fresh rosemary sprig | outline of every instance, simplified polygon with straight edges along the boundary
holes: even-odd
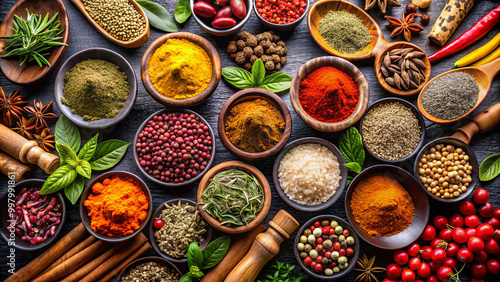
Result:
[[[50,52],[43,52],[55,46],[67,46],[67,44],[57,41],[63,38],[59,36],[65,28],[59,29],[60,21],[56,20],[58,13],[49,19],[49,13],[42,19],[42,15],[33,14],[27,10],[27,19],[25,20],[16,15],[13,21],[13,36],[0,36],[1,39],[10,39],[11,41],[5,45],[2,51],[10,51],[3,57],[20,56],[20,65],[22,65],[26,62],[36,61],[41,68],[44,64],[50,66],[49,61],[44,57],[50,55]]]

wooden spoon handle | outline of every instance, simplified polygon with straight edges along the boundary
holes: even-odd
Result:
[[[456,133],[450,136],[461,140],[468,144],[473,136],[478,133],[486,132],[496,127],[500,122],[500,103],[498,103],[492,106],[473,117],[471,121],[465,125],[457,129]]]
[[[498,73],[500,70],[500,58],[498,58],[493,61],[489,63],[479,67],[479,69],[483,71],[489,79],[491,83],[494,78]]]

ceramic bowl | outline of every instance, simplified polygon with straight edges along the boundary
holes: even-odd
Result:
[[[117,281],[121,281],[121,280],[128,272],[131,269],[137,265],[143,263],[154,261],[165,263],[168,267],[172,268],[175,272],[179,274],[179,277],[182,277],[183,274],[181,272],[174,264],[167,260],[163,258],[159,257],[145,257],[134,260],[122,269],[119,275],[119,277]]]
[[[160,215],[165,208],[165,204],[170,206],[174,203],[178,203],[179,201],[183,204],[189,203],[191,205],[196,207],[196,202],[188,199],[178,199],[169,200],[162,204],[157,208],[153,214],[152,219],[149,225],[149,239],[154,250],[162,257],[172,262],[177,263],[187,263],[187,257],[179,259],[169,256],[165,252],[161,251],[158,245],[154,233],[158,230],[154,226],[154,222]],[[210,241],[212,234],[212,228],[209,224],[206,227],[207,233],[204,242],[200,245],[200,249],[202,250],[207,246]]]
[[[143,180],[137,176],[131,173],[124,171],[111,171],[99,175],[90,182],[85,189],[81,197],[79,209],[80,217],[85,227],[89,233],[98,239],[108,242],[115,243],[122,242],[134,237],[143,230],[146,226],[152,214],[152,197],[149,189]],[[84,204],[87,199],[92,192],[92,188],[97,182],[101,182],[108,178],[112,178],[113,177],[128,178],[133,180],[135,184],[141,187],[145,194],[148,200],[148,205],[147,216],[140,224],[138,229],[134,233],[119,237],[113,237],[102,234],[93,230],[91,226],[91,219],[88,215],[88,211]]]
[[[381,249],[394,250],[404,248],[418,239],[426,227],[429,218],[430,208],[429,201],[418,180],[405,170],[399,167],[391,165],[374,165],[364,170],[353,179],[348,187],[345,199],[345,209],[349,222],[358,235],[365,241],[370,244]],[[378,237],[372,236],[361,227],[355,219],[350,206],[353,192],[355,188],[363,178],[374,173],[385,173],[397,180],[407,191],[412,198],[415,208],[415,213],[412,221],[408,228],[399,233],[392,236]]]
[[[258,88],[250,88],[238,92],[230,97],[223,106],[219,114],[218,121],[218,128],[219,136],[226,149],[238,157],[243,159],[254,160],[261,160],[277,154],[285,145],[290,137],[292,126],[292,121],[290,113],[286,105],[280,97],[273,93],[267,90]],[[277,108],[281,113],[285,122],[285,129],[283,135],[278,143],[273,147],[265,151],[257,153],[252,153],[241,150],[230,142],[226,134],[224,125],[226,117],[229,113],[233,106],[242,102],[254,100],[258,98],[266,100]]]
[[[60,223],[56,228],[54,236],[49,235],[48,239],[41,243],[34,245],[22,239],[14,232],[10,232],[8,228],[9,226],[9,213],[8,209],[9,205],[14,198],[23,188],[41,187],[46,180],[38,179],[27,179],[11,185],[10,181],[5,180],[5,182],[8,186],[8,191],[0,199],[1,212],[0,215],[0,236],[6,241],[8,246],[12,246],[20,250],[27,251],[33,251],[41,249],[53,243],[60,233],[65,222],[66,218],[66,212],[65,197],[59,192],[49,195],[51,196],[55,196],[61,205],[61,214]],[[12,241],[14,244],[10,245]]]
[[[269,211],[271,203],[271,192],[269,184],[267,181],[265,176],[254,166],[238,161],[227,161],[216,166],[209,170],[201,180],[198,187],[197,197],[197,201],[200,205],[200,213],[207,222],[214,228],[226,233],[235,234],[244,233],[258,226],[264,219]],[[241,170],[254,176],[262,186],[264,194],[264,204],[261,211],[257,215],[255,219],[246,225],[235,227],[221,225],[219,221],[203,210],[203,201],[201,197],[204,191],[209,184],[211,179],[218,173],[231,169],[236,169]]]
[[[324,215],[320,215],[312,218],[303,225],[299,230],[295,238],[294,243],[294,254],[297,261],[301,268],[310,276],[316,279],[323,280],[333,280],[342,278],[349,274],[355,266],[359,256],[360,248],[359,239],[354,230],[345,220],[336,216],[326,214]],[[354,246],[348,246],[354,249],[354,255],[348,258],[348,267],[341,271],[330,276],[319,274],[309,267],[304,265],[303,261],[300,257],[300,253],[297,248],[299,240],[305,229],[311,226],[317,221],[321,221],[323,220],[336,221],[345,229],[349,230],[349,236],[352,236],[355,240]]]
[[[126,117],[130,112],[136,100],[137,90],[137,82],[134,70],[124,57],[117,53],[108,49],[100,48],[91,48],[76,53],[66,60],[58,71],[55,81],[54,88],[55,99],[58,107],[64,115],[74,123],[80,127],[88,129],[99,129],[111,127],[126,118]],[[128,98],[125,102],[125,107],[121,109],[117,115],[113,118],[105,118],[93,121],[85,121],[81,116],[72,113],[70,108],[61,102],[61,98],[63,97],[64,77],[77,63],[90,59],[99,59],[107,61],[119,66],[121,71],[127,75],[129,86],[129,91]]]
[[[216,142],[214,133],[210,125],[202,116],[195,112],[187,109],[164,109],[156,112],[149,116],[139,127],[135,135],[133,144],[133,148],[134,160],[137,166],[143,175],[149,180],[157,184],[164,186],[173,188],[178,187],[189,185],[195,182],[201,178],[208,171],[212,165],[215,155]],[[208,161],[206,166],[204,170],[198,173],[198,175],[188,180],[183,181],[178,183],[162,181],[163,180],[158,179],[147,173],[145,169],[140,165],[139,156],[137,152],[137,143],[138,137],[143,128],[147,125],[148,121],[152,119],[155,115],[159,115],[163,113],[170,113],[175,112],[193,114],[198,117],[199,117],[200,121],[207,125],[210,135],[212,142],[211,157]]]
[[[278,24],[270,22],[266,20],[258,13],[258,9],[254,2],[253,9],[259,20],[263,25],[273,30],[282,31],[288,31],[293,29],[297,27],[307,16],[308,11],[310,6],[310,2],[309,0],[305,0],[307,4],[307,5],[304,12],[301,17],[300,17],[296,20],[294,22],[286,24]]]
[[[361,72],[355,65],[344,59],[330,56],[325,56],[310,60],[304,64],[298,69],[293,78],[290,90],[290,100],[295,111],[306,124],[317,130],[325,132],[337,132],[345,129],[353,125],[359,120],[360,120],[366,110],[369,99],[369,91],[368,84],[364,76]],[[326,66],[334,67],[343,72],[351,76],[359,89],[359,101],[353,112],[346,119],[336,122],[326,122],[320,121],[312,117],[306,112],[302,106],[299,98],[300,84],[308,75],[317,69]]]
[[[276,190],[283,201],[287,203],[290,206],[300,211],[309,212],[315,212],[323,210],[333,205],[341,196],[346,186],[347,178],[348,174],[347,169],[344,165],[346,163],[344,158],[336,146],[324,139],[313,137],[307,137],[305,138],[298,139],[292,142],[283,149],[277,157],[273,166],[273,180]],[[292,149],[300,145],[314,143],[322,145],[328,148],[336,157],[339,164],[341,179],[335,193],[326,201],[320,204],[311,206],[303,205],[291,200],[283,190],[279,182],[278,173],[280,163],[284,156]]]

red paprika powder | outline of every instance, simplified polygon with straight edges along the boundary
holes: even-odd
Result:
[[[337,122],[346,119],[354,110],[358,103],[359,97],[359,89],[351,76],[333,67],[328,66],[317,69],[308,75],[300,84],[299,97],[300,102],[305,111],[312,117],[317,120],[324,122]]]

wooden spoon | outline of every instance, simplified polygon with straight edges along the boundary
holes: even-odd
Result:
[[[454,122],[459,120],[463,118],[473,112],[484,100],[488,94],[491,85],[494,78],[500,70],[500,59],[496,59],[496,60],[492,62],[479,67],[469,67],[451,70],[435,77],[426,84],[424,86],[418,97],[417,103],[419,111],[421,112],[424,117],[435,123],[442,124]],[[478,84],[479,88],[479,92],[475,106],[466,113],[461,116],[451,120],[447,120],[438,118],[433,116],[425,110],[422,104],[422,97],[427,88],[435,79],[453,72],[465,72],[473,76]],[[458,104],[460,101],[457,101]]]
[[[7,79],[14,83],[22,85],[27,85],[39,83],[51,73],[60,62],[67,49],[67,46],[59,46],[50,50],[51,54],[47,59],[51,66],[46,66],[40,67],[36,62],[24,63],[21,67],[19,57],[0,58],[0,69]],[[39,14],[44,16],[48,13],[52,16],[58,12],[57,20],[61,22],[60,28],[65,28],[61,36],[63,37],[62,42],[68,44],[69,35],[70,31],[69,22],[65,6],[61,0],[22,0],[15,4],[5,18],[0,28],[0,36],[8,36],[13,34],[12,30],[14,14],[26,20],[27,13],[26,8],[30,13]],[[0,39],[0,51],[10,40],[5,39]],[[7,53],[2,51],[1,56]]]
[[[128,48],[136,48],[142,46],[149,38],[150,32],[149,21],[141,7],[134,0],[130,0],[130,1],[145,20],[146,24],[145,29],[141,35],[132,40],[126,41],[120,40],[114,37],[110,34],[103,28],[90,16],[85,7],[82,0],[71,0],[83,14],[92,25],[102,34],[108,39],[114,43],[121,46]]]

